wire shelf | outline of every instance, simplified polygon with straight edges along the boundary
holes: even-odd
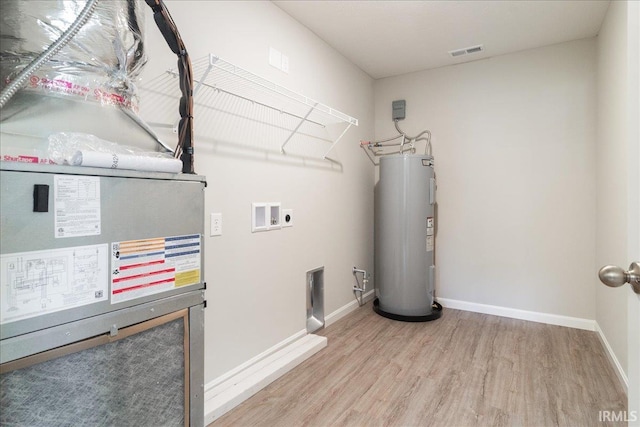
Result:
[[[358,120],[331,107],[265,79],[213,55],[193,61],[194,85],[194,97],[196,120],[195,132],[218,141],[247,145],[269,152],[277,151],[305,156],[326,158],[350,127],[358,124]],[[150,97],[152,103],[159,104],[172,95],[163,95],[168,91],[175,92],[177,71],[170,70],[143,92],[146,97]],[[173,118],[173,125],[177,126],[177,117]]]

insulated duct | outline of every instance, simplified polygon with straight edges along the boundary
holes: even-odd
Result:
[[[2,0],[0,19],[0,88],[2,92],[2,106],[0,116],[2,138],[1,157],[4,161],[20,158],[47,160],[47,138],[51,133],[70,132],[91,134],[108,141],[137,147],[146,151],[171,151],[137,115],[138,95],[135,84],[146,61],[143,44],[145,4],[142,0],[57,0],[35,1]],[[29,76],[23,83],[18,82],[19,76]]]
[[[32,74],[23,90],[49,96],[66,97],[136,110],[138,101],[134,82],[146,61],[143,46],[143,3],[135,0],[98,1],[89,17],[57,55],[47,60]],[[28,66],[59,39],[77,20],[88,2],[79,0],[35,1],[3,0],[0,33],[0,75],[2,87],[6,87]]]

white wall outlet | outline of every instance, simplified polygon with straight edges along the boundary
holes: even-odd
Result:
[[[222,214],[220,213],[211,213],[210,218],[210,236],[218,236],[222,235]]]
[[[269,64],[274,67],[278,69],[282,69],[282,53],[276,49],[270,46],[269,51]]]
[[[276,49],[270,46],[269,51],[269,64],[274,67],[284,72],[285,73],[289,73],[289,57],[283,53]]]
[[[293,226],[294,215],[293,214],[293,209],[283,209],[282,212],[282,227],[289,227]]]

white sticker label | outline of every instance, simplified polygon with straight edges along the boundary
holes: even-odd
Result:
[[[426,241],[426,251],[429,252],[434,250],[434,237],[432,236],[427,236]]]
[[[431,228],[434,227],[434,222],[433,217],[428,217],[427,220],[427,228]]]
[[[54,216],[55,238],[60,238],[101,235],[101,229],[100,178],[89,176],[58,175],[54,176]]]
[[[42,251],[37,251],[0,255],[0,273],[3,279],[0,289],[0,320],[2,324],[103,301],[108,298],[108,244],[103,244]]]

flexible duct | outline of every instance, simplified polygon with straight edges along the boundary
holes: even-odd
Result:
[[[64,97],[133,109],[137,109],[137,98],[134,82],[146,60],[143,49],[143,20],[142,3],[137,0],[80,1],[76,0],[35,1],[3,0],[0,33],[0,76],[3,87],[1,103],[3,107],[27,78],[28,82],[23,90],[51,96]]]
[[[79,30],[87,21],[94,11],[98,0],[89,0],[80,14],[66,31],[43,52],[39,55],[24,68],[22,70],[15,79],[11,81],[0,93],[0,108],[3,108],[6,103],[12,98],[30,76],[39,69],[42,65],[56,54],[76,35]]]

